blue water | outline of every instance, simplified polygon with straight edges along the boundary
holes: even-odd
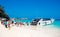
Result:
[[[28,20],[30,19],[26,20],[13,20],[16,22],[31,22],[33,20]]]
[[[60,28],[60,20],[55,20],[57,21],[54,21],[53,25],[56,27]]]

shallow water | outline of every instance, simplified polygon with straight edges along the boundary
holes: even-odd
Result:
[[[53,25],[56,27],[60,28],[60,20],[55,20],[57,21],[54,21]]]

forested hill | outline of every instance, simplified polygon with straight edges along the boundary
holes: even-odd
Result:
[[[5,12],[2,6],[0,4],[0,18],[6,18],[6,20],[7,20],[11,19],[9,17]]]

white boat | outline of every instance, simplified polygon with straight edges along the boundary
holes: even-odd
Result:
[[[38,21],[37,25],[43,26],[44,25],[49,25],[53,23],[54,21],[54,19],[42,19]]]

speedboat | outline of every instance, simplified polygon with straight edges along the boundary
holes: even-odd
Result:
[[[53,23],[54,21],[54,19],[46,18],[39,20],[37,24],[38,25],[49,25]]]

